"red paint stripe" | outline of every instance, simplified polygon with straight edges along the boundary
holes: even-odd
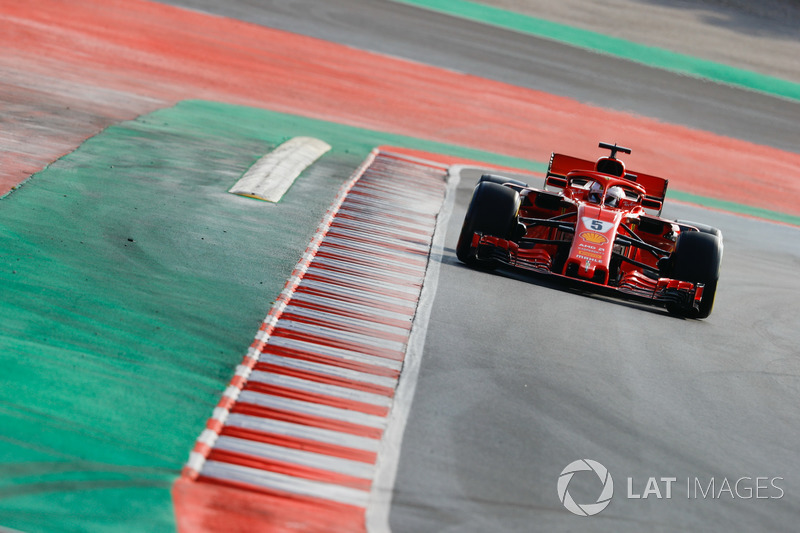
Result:
[[[415,238],[392,231],[393,228],[367,227],[340,221],[336,220],[331,226],[331,230],[337,230],[366,235],[375,236],[379,238],[388,239],[405,242],[410,246],[423,251],[427,250],[430,246],[430,238]]]
[[[341,250],[356,253],[369,253],[376,260],[384,259],[388,261],[396,262],[401,261],[405,263],[407,267],[416,267],[423,270],[427,267],[427,258],[416,256],[412,257],[405,254],[401,256],[389,253],[381,253],[379,247],[374,250],[367,250],[340,242],[331,242],[327,239],[319,249],[324,253],[329,253],[328,249]]]
[[[268,344],[263,347],[262,353],[303,360],[311,362],[318,363],[375,375],[397,379],[399,376],[399,371],[387,367],[343,359],[334,356],[330,356],[320,352],[315,352],[308,349],[287,348]]]
[[[394,390],[393,388],[348,378],[280,365],[272,364],[268,362],[260,362],[255,365],[254,370],[304,379],[324,384],[332,385],[389,397],[394,397]]]
[[[349,271],[355,273],[359,272],[361,267],[375,271],[383,271],[393,282],[397,280],[399,276],[414,278],[421,280],[416,282],[419,285],[424,278],[425,273],[424,269],[409,268],[408,265],[399,266],[395,263],[380,259],[368,254],[345,254],[340,250],[334,250],[327,249],[317,252],[316,257],[320,257],[324,259],[331,259],[339,264],[334,264],[328,263],[323,266],[320,261],[320,268],[344,268],[349,265]],[[415,283],[414,280],[404,280],[408,283]],[[352,266],[355,263],[357,267]]]
[[[426,222],[424,223],[418,220],[413,222],[406,220],[400,221],[400,219],[382,215],[388,211],[382,209],[366,209],[360,206],[356,207],[348,206],[337,213],[337,218],[344,221],[352,221],[384,228],[395,228],[402,232],[419,234],[430,240],[435,224]]]
[[[407,211],[418,211],[416,203],[421,202],[429,201],[433,195],[439,191],[435,189],[419,190],[423,188],[421,181],[416,183],[412,180],[404,180],[403,187],[385,187],[379,184],[377,180],[370,182],[359,183],[358,187],[354,187],[354,192],[374,199],[380,202],[399,200],[400,209]],[[381,179],[390,179],[392,175],[388,174]],[[398,172],[402,172],[401,168]]]
[[[354,190],[350,192],[354,198],[360,198],[366,203],[374,205],[384,203],[392,203],[392,197],[385,195],[379,195],[372,193],[367,189]],[[412,206],[404,207],[396,204],[392,209],[408,215],[409,216],[424,215]]]
[[[427,223],[434,224],[435,215],[422,214],[416,213],[404,214],[392,212],[388,213],[383,206],[379,206],[365,198],[349,197],[343,205],[352,210],[361,209],[368,213],[371,212],[381,213],[389,219],[412,223],[423,224]]]
[[[341,432],[374,439],[380,439],[383,433],[381,429],[313,415],[255,405],[239,401],[232,407],[231,413],[254,416],[282,421]]]
[[[428,242],[433,231],[433,228],[422,229],[418,227],[407,227],[385,219],[374,219],[361,215],[355,215],[341,212],[337,214],[337,220],[347,220],[370,225],[387,229],[396,229],[408,233],[413,233],[419,235],[422,242]]]
[[[358,412],[375,416],[380,416],[384,417],[388,415],[388,407],[360,402],[353,400],[281,386],[277,385],[258,382],[251,380],[245,385],[244,390],[322,405]]]
[[[367,234],[361,233],[354,234],[339,228],[332,228],[327,235],[329,235],[343,239],[375,246],[378,245],[393,250],[424,258],[428,257],[428,250],[420,250],[419,247],[413,247],[387,242],[378,238],[370,238]]]
[[[291,306],[315,310],[331,314],[337,314],[346,317],[355,318],[410,331],[412,323],[410,316],[408,319],[392,318],[366,312],[361,312],[342,307],[337,307],[335,302],[352,303],[351,299],[337,298],[334,301],[328,300],[324,303],[317,301],[308,301],[297,299],[292,300]]]
[[[390,267],[386,266],[383,272],[372,271],[359,268],[360,264],[356,265],[352,264],[336,264],[321,262],[317,261],[309,265],[309,270],[313,269],[320,272],[335,272],[358,277],[362,279],[398,286],[420,289],[422,285],[422,280],[409,280],[395,276],[393,271]]]
[[[383,287],[364,284],[346,279],[336,279],[331,276],[326,276],[324,271],[318,268],[308,270],[304,277],[305,280],[311,280],[318,281],[344,288],[349,288],[370,293],[391,297],[395,299],[408,301],[413,306],[417,300],[418,295],[407,292],[394,290]]]
[[[208,460],[222,462],[291,476],[316,481],[334,484],[362,490],[369,490],[372,481],[343,474],[267,458],[262,458],[224,450],[214,449],[209,455]]]
[[[375,356],[402,362],[404,358],[404,351],[371,345],[360,342],[356,340],[338,339],[329,338],[323,335],[318,335],[305,332],[298,332],[286,329],[279,324],[272,333],[272,336],[298,340],[323,346],[328,346],[334,348],[348,350],[362,354]]]
[[[293,321],[303,323],[321,326],[345,332],[350,332],[395,342],[404,343],[408,340],[408,333],[389,333],[373,327],[370,327],[359,324],[348,324],[341,318],[338,321],[335,316],[331,318],[313,317],[308,317],[293,312],[294,304],[282,314],[282,318]],[[352,317],[352,314],[340,314],[337,316],[344,317]]]
[[[226,426],[221,433],[221,435],[298,450],[311,452],[370,464],[374,464],[377,459],[377,453],[367,450],[361,450],[308,439],[264,432],[233,426]]]
[[[196,483],[182,477],[173,486],[172,490],[178,531],[190,533],[211,532],[233,532],[258,531],[262,533],[300,533],[298,517],[302,517],[302,533],[366,533],[363,508],[322,499],[236,482],[200,476]]]

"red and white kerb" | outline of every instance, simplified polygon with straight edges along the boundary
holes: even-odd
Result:
[[[179,483],[219,485],[227,489],[287,497],[363,511],[367,507],[381,439],[386,427],[425,273],[437,215],[443,203],[447,166],[419,159],[375,150],[343,188],[265,320],[192,451]]]

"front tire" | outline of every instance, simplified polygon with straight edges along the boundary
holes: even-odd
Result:
[[[703,295],[698,309],[673,303],[667,305],[668,312],[689,318],[703,319],[709,316],[713,307],[720,271],[723,249],[721,233],[694,231],[687,231],[680,235],[671,259],[671,277],[678,280],[704,284]]]
[[[473,234],[479,233],[505,239],[509,238],[516,223],[516,219],[521,201],[519,194],[511,188],[489,181],[481,181],[475,188],[462,227],[456,249],[457,258],[467,265],[491,269],[498,265],[492,260],[482,260],[477,258],[477,248],[472,246]]]

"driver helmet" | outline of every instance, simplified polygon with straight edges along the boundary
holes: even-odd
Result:
[[[593,182],[590,187],[589,192],[587,198],[589,202],[598,204],[601,203],[602,196],[603,190],[603,186],[598,182]]]
[[[619,186],[613,186],[609,188],[609,189],[605,199],[605,205],[611,207],[617,208],[620,204],[620,200],[625,199],[625,194],[623,189]]]

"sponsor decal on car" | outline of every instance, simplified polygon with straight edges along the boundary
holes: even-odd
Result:
[[[582,220],[584,227],[595,232],[606,233],[613,229],[614,225],[612,222],[608,222],[595,219],[588,217],[582,217]]]
[[[603,257],[602,254],[595,252],[591,252],[583,250],[578,251],[578,257],[586,259],[590,259],[598,261],[602,261]]]
[[[608,242],[608,238],[598,233],[589,231],[586,231],[579,234],[582,239],[588,242],[598,244],[603,244]]]

